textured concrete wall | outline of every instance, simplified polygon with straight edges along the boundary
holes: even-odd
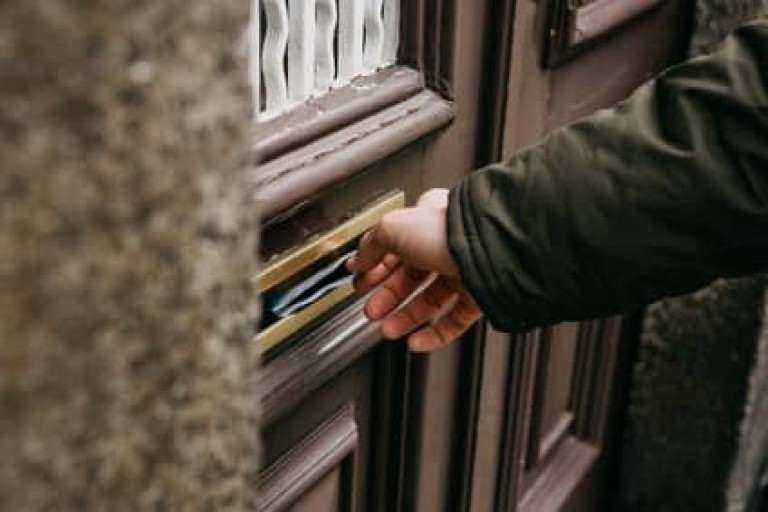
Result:
[[[249,338],[256,305],[246,279],[254,272],[256,219],[244,172],[248,165],[249,95],[241,40],[249,16],[245,0],[27,0],[0,4],[0,343],[0,511],[245,510],[253,505],[248,479],[256,460],[255,402],[245,383],[257,363]]]
[[[768,287],[763,300],[762,324],[757,353],[750,377],[748,394],[743,418],[739,427],[738,447],[731,467],[726,490],[726,505],[728,512],[752,511],[762,512],[766,509],[757,508],[768,504],[760,504],[761,489],[768,485]]]
[[[650,307],[646,317],[635,372],[625,440],[621,496],[616,511],[681,512],[711,512],[724,510],[726,484],[738,445],[739,426],[744,414],[750,372],[754,364],[758,335],[761,328],[761,309],[765,286],[765,280],[744,279],[722,282],[687,297],[667,300]]]
[[[768,368],[768,334],[763,320],[767,279],[763,276],[720,282],[689,296],[662,301],[649,307],[645,318],[633,381],[624,448],[624,458],[616,510],[624,512],[741,512],[755,505],[768,451],[768,397]],[[767,9],[767,0],[699,0],[696,5],[696,24],[690,54],[697,55],[712,50],[730,30]]]

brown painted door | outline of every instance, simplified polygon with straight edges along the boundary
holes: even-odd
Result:
[[[618,319],[563,324],[514,337],[486,330],[476,355],[481,376],[477,380],[477,434],[470,464],[471,483],[466,495],[467,511],[490,510],[545,512],[560,510],[591,511],[603,509],[610,492],[612,451],[616,440],[616,424],[621,415],[622,382],[629,372],[628,357],[631,345],[622,339],[623,321]],[[643,0],[590,0],[579,2],[533,2],[520,0],[497,4],[490,31],[497,47],[504,49],[495,57],[492,103],[488,109],[487,160],[510,158],[517,150],[542,138],[547,132],[626,97],[636,86],[677,58],[687,36],[687,2]]]
[[[366,23],[359,43],[381,31],[370,15],[360,18],[360,8],[375,9],[376,1],[321,0],[316,1],[258,0],[261,37],[255,38],[263,65],[259,86],[262,114],[256,125],[256,149],[261,161],[255,173],[263,221],[261,256],[265,262],[279,261],[363,213],[378,198],[400,191],[411,205],[426,188],[451,185],[476,165],[478,109],[483,64],[481,58],[487,2],[455,2],[439,0],[384,0],[384,28],[393,5],[400,4],[399,49],[396,60],[352,78],[304,101],[289,101],[293,83],[300,93],[302,81],[291,78],[291,70],[304,64],[306,46],[292,45],[292,32],[314,17],[299,8],[316,3],[316,26],[339,23],[328,47],[338,60],[337,77],[345,64],[341,33],[355,23]],[[262,511],[273,512],[310,510],[359,512],[442,511],[455,509],[452,500],[455,487],[454,438],[467,427],[455,421],[461,350],[457,344],[428,357],[408,354],[403,344],[382,341],[375,326],[363,319],[361,297],[346,299],[268,349],[257,386],[261,411],[262,469],[257,481]],[[337,17],[328,15],[335,6]]]
[[[617,396],[616,382],[626,371],[619,342],[620,320],[561,325],[512,338],[480,328],[463,340],[429,355],[409,355],[401,343],[385,343],[361,316],[361,299],[354,297],[339,304],[267,352],[257,387],[262,414],[263,468],[258,483],[264,511],[311,510],[378,512],[595,510],[610,482],[606,471],[612,436],[611,410]],[[262,257],[271,262],[357,216],[378,198],[400,189],[411,204],[425,188],[451,185],[481,163],[508,157],[562,123],[616,101],[674,57],[676,42],[685,32],[679,3],[665,2],[596,0],[569,14],[565,2],[424,0],[400,2],[399,50],[395,62],[302,102],[280,103],[275,72],[285,62],[306,57],[300,45],[279,46],[281,29],[302,27],[300,9],[281,10],[288,0],[259,0],[263,36],[255,39],[266,66],[260,93],[267,114],[257,125],[256,147],[262,161],[255,173],[263,215]],[[335,3],[340,21],[357,2],[317,1],[323,10]],[[579,38],[597,34],[589,41],[560,38],[568,26],[579,28]],[[288,93],[301,92],[302,82],[287,74]],[[328,23],[328,12],[317,8],[316,23]],[[374,25],[362,34],[378,33]],[[336,42],[327,48],[342,51]]]

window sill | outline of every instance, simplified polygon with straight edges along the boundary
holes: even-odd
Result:
[[[394,66],[382,70],[375,74],[357,78],[348,85],[335,89],[310,100],[281,115],[255,124],[254,147],[259,162],[265,163],[289,151],[340,128],[360,120],[385,108],[408,98],[422,89],[422,79],[419,73],[409,68],[401,66]]]
[[[351,176],[424,136],[448,124],[453,116],[450,104],[433,92],[419,88],[413,91],[408,83],[415,72],[410,71],[396,80],[405,80],[396,87],[373,87],[369,94],[325,114],[328,119],[294,123],[282,130],[273,125],[274,133],[268,137],[262,135],[262,142],[256,145],[257,153],[262,160],[253,174],[262,220],[269,220],[305,201],[323,189]],[[295,146],[295,150],[270,159],[264,158],[265,147],[268,154],[280,153],[274,148],[286,148]],[[313,135],[343,125],[340,129],[322,135],[306,144],[298,145]],[[384,98],[391,98],[403,95],[400,101],[387,107]],[[274,119],[274,123],[288,123],[287,117]],[[270,123],[263,123],[259,128],[262,133]],[[344,122],[356,118],[350,125]]]

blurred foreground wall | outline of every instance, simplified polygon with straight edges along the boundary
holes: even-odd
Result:
[[[243,34],[248,22],[248,2],[241,0],[28,0],[0,3],[0,421],[0,511],[244,510],[253,508],[250,478],[257,459],[254,399],[246,384],[257,362],[249,340],[256,312],[248,277],[255,272],[256,216],[247,185],[250,104]]]

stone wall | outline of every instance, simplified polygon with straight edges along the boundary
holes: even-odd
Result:
[[[647,312],[634,373],[625,439],[620,501],[615,510],[625,512],[720,512],[724,510],[726,485],[738,446],[739,429],[744,413],[750,374],[754,365],[761,316],[765,285],[764,279],[745,279],[719,282],[713,286],[686,297],[666,300],[652,306]]]
[[[738,445],[731,467],[726,489],[726,511],[731,512],[750,511],[761,512],[765,510],[766,503],[760,503],[760,499],[764,499],[762,492],[768,484],[768,287],[763,300],[761,333],[757,343],[757,352],[749,380],[749,387],[743,417],[740,424]]]
[[[250,103],[243,44],[249,3],[242,0],[28,0],[0,3],[0,355],[0,511],[244,510],[254,508],[250,478],[256,462],[255,400],[246,383],[258,359],[249,340],[257,309],[247,278],[255,272],[256,217],[247,182]]]

